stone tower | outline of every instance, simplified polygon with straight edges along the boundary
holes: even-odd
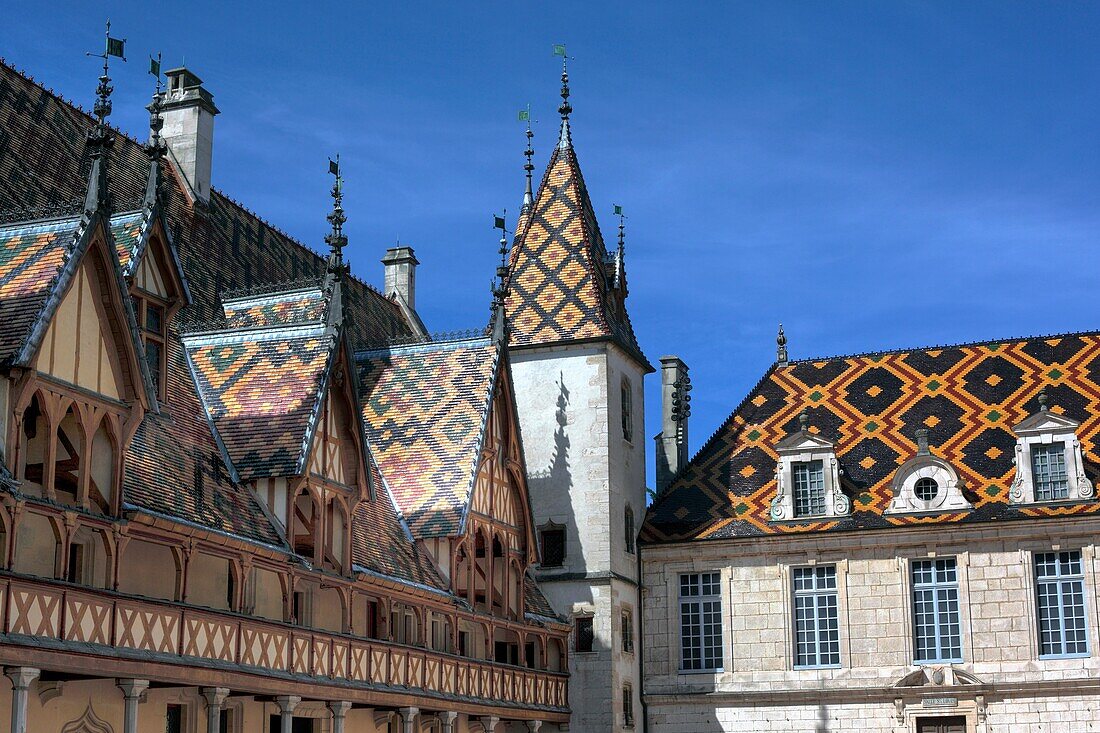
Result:
[[[579,731],[622,731],[641,724],[638,624],[640,613],[635,534],[646,508],[643,377],[654,370],[639,348],[626,309],[627,287],[622,245],[612,252],[606,248],[583,179],[570,132],[567,74],[563,74],[560,136],[538,190],[532,194],[529,182],[510,260],[510,290],[507,302],[513,375],[535,524],[538,530],[542,562],[535,572],[541,588],[557,611],[575,622],[570,652],[572,728]]]

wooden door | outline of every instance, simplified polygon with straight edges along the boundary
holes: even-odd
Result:
[[[917,723],[917,733],[967,733],[966,719],[962,716],[954,716],[950,717],[938,717],[918,718]]]

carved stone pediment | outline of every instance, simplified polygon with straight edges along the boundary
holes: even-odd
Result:
[[[906,675],[893,685],[896,688],[911,688],[928,686],[943,687],[949,687],[969,685],[981,685],[986,684],[971,673],[949,666],[941,667],[922,667]]]

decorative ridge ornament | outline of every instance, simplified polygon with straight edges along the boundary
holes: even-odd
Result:
[[[496,273],[496,278],[491,287],[492,296],[491,313],[491,329],[493,340],[502,343],[507,334],[505,304],[509,291],[509,285],[508,250],[506,224],[506,209],[502,215],[494,217],[494,228],[500,230],[499,250],[500,260]]]
[[[164,94],[161,87],[160,64],[161,57],[159,53],[155,59],[150,56],[150,66],[149,73],[157,78],[156,88],[150,104],[147,108],[150,113],[150,138],[145,147],[150,163],[150,168],[145,195],[144,206],[151,207],[161,197],[162,181],[161,163],[167,153],[167,145],[161,137],[161,133],[164,123],[162,115],[164,98]]]
[[[343,180],[340,172],[339,155],[338,153],[335,160],[329,159],[329,173],[334,176],[334,183],[331,192],[333,203],[333,209],[326,219],[332,226],[332,231],[323,239],[330,248],[330,254],[328,262],[328,272],[339,278],[347,272],[347,267],[344,263],[342,252],[347,243],[347,237],[343,233],[342,228],[347,219],[342,204],[342,188]]]
[[[789,360],[787,348],[787,340],[782,323],[780,323],[776,340],[777,346],[777,362],[779,366],[786,366],[789,364]]]
[[[569,116],[573,110],[568,100],[570,95],[566,48],[565,44],[557,44],[552,47],[554,55],[562,57],[562,72],[561,77],[562,83],[561,92],[562,102],[558,110],[562,120],[558,146],[559,151],[572,147],[569,120]]]
[[[524,153],[526,160],[524,167],[526,182],[526,186],[521,211],[521,215],[529,213],[533,205],[534,198],[532,177],[534,168],[535,167],[532,161],[534,152],[532,144],[533,138],[532,124],[530,112],[530,105],[528,104],[525,110],[520,110],[518,117],[520,121],[526,121],[526,131],[527,145]]]
[[[625,216],[621,205],[613,205],[613,214],[619,216],[618,235],[618,243],[615,264],[615,274],[614,285],[617,289],[622,287],[625,262]]]
[[[111,23],[108,19],[106,23],[104,50],[102,54],[87,52],[85,55],[103,59],[103,69],[96,91],[96,100],[92,109],[97,123],[88,133],[87,140],[92,162],[87,193],[85,200],[85,212],[90,214],[97,209],[109,209],[107,167],[109,150],[115,140],[105,120],[112,112],[111,94],[114,88],[110,85],[109,68],[109,58],[114,55],[125,61],[124,50],[125,39],[117,39],[110,36]]]

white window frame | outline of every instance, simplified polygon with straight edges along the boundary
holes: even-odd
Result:
[[[963,604],[961,564],[958,557],[950,556],[937,556],[910,560],[907,570],[909,578],[909,610],[911,629],[913,664],[923,666],[941,664],[962,663],[964,659],[963,651],[966,641],[966,630],[963,623]],[[917,593],[931,590],[933,601],[933,610],[932,617],[934,622],[936,647],[935,657],[922,659],[918,658],[919,651],[917,641],[918,628],[917,619]],[[944,656],[943,651],[943,634],[940,629],[941,609],[941,601],[939,591],[952,589],[955,591],[954,601],[959,635],[958,656]],[[936,581],[937,564],[944,561],[951,561],[954,565],[955,581]],[[915,577],[918,564],[931,563],[933,579],[930,583],[917,583]]]
[[[1035,603],[1036,640],[1039,659],[1044,660],[1081,658],[1091,656],[1090,627],[1088,620],[1090,612],[1087,594],[1086,578],[1088,562],[1084,552],[1080,550],[1051,550],[1033,552],[1031,557]],[[1044,652],[1043,647],[1040,587],[1050,584],[1055,585],[1058,608],[1058,618],[1061,652]],[[1080,616],[1083,626],[1084,651],[1066,652],[1065,623],[1065,584],[1077,583],[1081,597],[1080,606]],[[1059,572],[1055,575],[1039,576],[1039,557],[1044,555],[1053,555]],[[1062,573],[1062,555],[1073,555],[1077,555],[1077,563],[1080,569],[1078,573]]]
[[[725,647],[723,623],[724,619],[722,574],[719,570],[679,573],[677,577],[677,601],[678,609],[677,620],[679,632],[679,654],[678,671],[682,674],[707,673],[717,673],[723,671]],[[698,633],[699,667],[685,667],[685,645],[684,624],[685,608],[696,607],[694,613],[698,614]],[[709,637],[714,638],[713,630],[717,629],[717,644],[708,647],[703,644],[707,636],[703,616],[704,612],[713,615],[710,627],[712,631]],[[699,593],[694,595],[684,595],[684,579],[695,575]],[[716,666],[705,666],[709,649],[711,659],[716,660]],[[703,593],[704,588],[713,589],[711,593]]]
[[[1018,505],[1035,504],[1052,504],[1095,499],[1095,489],[1085,474],[1082,449],[1076,432],[1080,424],[1071,418],[1048,410],[1044,407],[1015,426],[1012,431],[1018,436],[1015,454],[1016,475],[1010,490],[1010,504]],[[1068,486],[1068,497],[1041,501],[1036,498],[1033,464],[1033,448],[1037,445],[1051,445],[1062,442],[1065,447],[1065,463]]]
[[[801,521],[832,517],[848,516],[851,512],[851,501],[841,488],[838,463],[835,451],[835,444],[819,436],[810,433],[804,426],[801,431],[785,438],[776,445],[776,450],[779,455],[777,470],[777,492],[771,503],[771,520],[776,521]],[[796,516],[794,502],[794,468],[796,464],[809,463],[821,460],[824,481],[825,503],[825,514]]]
[[[792,667],[797,670],[824,669],[832,669],[841,667],[840,603],[841,603],[840,585],[842,578],[840,570],[834,563],[808,566],[795,566],[790,569],[791,609]],[[798,600],[804,598],[812,599],[814,648],[814,655],[817,662],[806,664],[799,663]],[[823,656],[821,634],[828,629],[822,629],[822,620],[819,616],[819,598],[833,596],[833,616],[832,621],[836,635],[835,661],[821,662]],[[806,572],[810,573],[813,580],[813,588],[799,590],[796,576]],[[832,588],[818,586],[818,573],[823,570],[832,570]]]

